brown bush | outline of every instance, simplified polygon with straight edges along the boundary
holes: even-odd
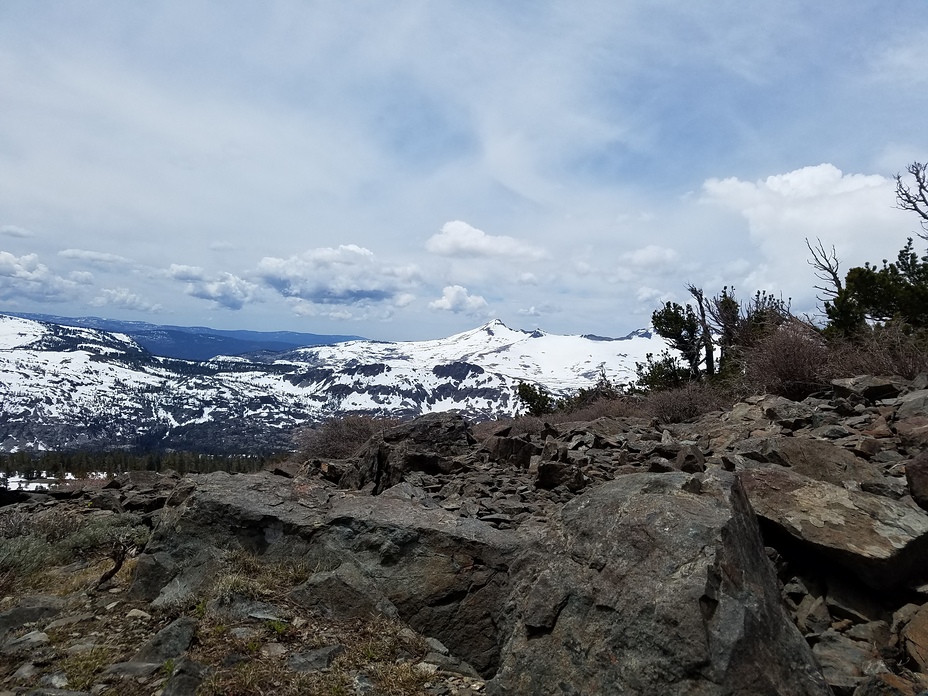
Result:
[[[847,377],[865,374],[884,376],[896,375],[910,380],[920,373],[928,371],[928,336],[923,332],[907,332],[901,325],[891,322],[883,326],[878,326],[864,332],[852,341],[837,339],[833,345],[830,361],[831,373],[833,377]]]
[[[349,415],[330,419],[320,424],[302,429],[297,434],[295,439],[299,456],[304,460],[316,458],[343,459],[353,455],[373,436],[381,433],[385,430],[399,424],[402,420],[394,418],[384,418],[362,415]]]
[[[700,383],[690,383],[679,388],[649,393],[642,402],[642,409],[662,423],[676,423],[691,420],[709,412],[729,408],[735,400],[732,395],[713,386]]]
[[[647,417],[647,413],[642,408],[640,398],[635,396],[625,396],[615,399],[601,399],[573,409],[562,411],[552,414],[554,418],[548,421],[552,423],[577,422],[592,421],[602,417],[620,418],[627,417]]]
[[[834,370],[830,363],[831,351],[820,333],[809,324],[793,318],[752,345],[743,353],[744,383],[748,390],[754,393],[768,393],[799,401],[827,386]]]

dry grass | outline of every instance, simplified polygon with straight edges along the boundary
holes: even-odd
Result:
[[[215,672],[204,682],[197,694],[207,695],[234,694],[245,696],[310,694],[314,695],[353,694],[355,675],[362,672],[374,683],[377,693],[410,696],[423,693],[423,687],[428,677],[413,667],[429,650],[424,642],[410,636],[403,625],[381,617],[349,622],[341,622],[314,617],[301,621],[298,629],[294,623],[265,622],[256,636],[237,639],[228,624],[218,617],[210,616],[200,621],[196,645],[190,657],[200,662],[217,666]],[[262,647],[270,643],[284,643],[291,654],[335,644],[343,645],[346,651],[336,658],[328,670],[302,674],[290,672],[285,666],[286,657],[269,657],[262,654]],[[240,656],[238,664],[222,666],[230,655]]]
[[[66,657],[58,665],[59,669],[64,672],[68,680],[68,689],[76,691],[87,691],[91,689],[105,669],[117,659],[118,652],[112,648],[104,647],[96,647],[91,650]]]
[[[60,505],[28,513],[16,508],[0,511],[0,591],[9,592],[15,589],[35,591],[42,590],[57,594],[66,594],[83,588],[113,566],[115,550],[138,550],[147,541],[149,530],[140,523],[140,518],[131,514],[89,514],[74,507]],[[54,569],[70,565],[69,572],[62,574]],[[125,568],[122,572],[123,581],[127,578]],[[83,564],[79,568],[72,565],[79,562]]]
[[[308,614],[290,599],[289,591],[308,577],[312,571],[298,560],[277,564],[263,562],[259,557],[241,550],[230,553],[227,559],[228,572],[202,597],[194,613],[199,617],[196,642],[189,656],[196,661],[214,666],[215,670],[197,692],[207,696],[231,694],[243,696],[314,694],[355,694],[354,678],[361,670],[374,683],[378,693],[408,696],[422,694],[426,676],[413,669],[406,661],[417,662],[428,652],[428,646],[400,623],[378,616],[365,620],[339,621]],[[230,599],[234,594],[270,602],[290,619],[259,622],[234,620],[206,609],[212,599]],[[294,673],[285,666],[286,656],[270,657],[261,649],[273,643],[284,644],[288,655],[335,644],[344,645],[345,651],[334,660],[330,669],[306,674]],[[253,629],[243,636],[232,629],[242,626]]]

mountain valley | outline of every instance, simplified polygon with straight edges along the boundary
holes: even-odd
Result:
[[[514,393],[520,380],[544,386],[557,396],[594,385],[602,369],[615,384],[632,379],[636,362],[667,347],[662,338],[642,329],[617,340],[595,336],[563,336],[511,329],[498,320],[444,339],[396,343],[362,340],[226,356],[197,361],[156,355],[125,333],[0,315],[0,452],[122,448],[138,450],[180,450],[215,453],[265,453],[289,449],[293,429],[337,415],[355,413],[408,417],[456,409],[471,418],[483,420],[515,414],[520,406]]]

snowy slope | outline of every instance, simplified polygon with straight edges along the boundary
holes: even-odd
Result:
[[[101,447],[174,448],[207,451],[263,451],[284,447],[293,427],[341,413],[364,412],[407,416],[454,409],[482,418],[514,413],[518,406],[514,394],[518,381],[532,381],[562,395],[594,384],[602,367],[613,382],[627,382],[634,373],[634,363],[665,348],[662,339],[640,331],[622,340],[516,331],[497,321],[445,339],[417,342],[384,343],[365,341],[298,349],[269,360],[221,357],[200,363],[153,356],[125,335],[26,320],[0,315],[0,451]]]

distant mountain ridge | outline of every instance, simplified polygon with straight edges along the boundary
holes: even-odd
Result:
[[[127,334],[37,321],[0,313],[0,452],[124,448],[141,450],[168,449],[223,453],[264,453],[289,448],[292,430],[340,414],[365,413],[406,417],[455,409],[480,420],[513,414],[520,408],[515,393],[520,381],[541,384],[559,396],[595,384],[601,369],[616,383],[632,380],[636,362],[667,347],[662,339],[639,330],[622,339],[557,335],[511,329],[498,320],[444,339],[395,343],[360,340],[242,356],[217,356],[204,362],[157,356]]]
[[[189,360],[207,360],[220,355],[241,355],[263,351],[278,352],[306,346],[331,344],[354,340],[364,340],[359,335],[324,335],[288,331],[266,332],[243,330],[222,330],[199,326],[191,327],[152,324],[147,322],[114,320],[95,317],[81,317],[73,318],[33,313],[3,312],[10,316],[65,326],[88,328],[127,335],[154,355]]]

